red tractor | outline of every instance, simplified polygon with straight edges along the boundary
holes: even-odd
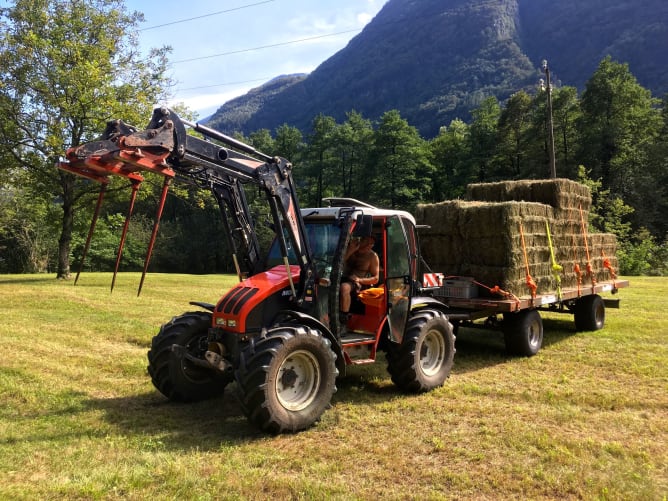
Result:
[[[392,381],[405,392],[423,392],[441,386],[449,375],[455,352],[455,340],[446,305],[424,288],[415,220],[408,212],[380,209],[352,199],[328,199],[329,207],[299,209],[290,163],[283,158],[271,157],[214,130],[181,119],[167,108],[156,109],[147,130],[139,131],[119,121],[110,122],[101,139],[70,149],[60,168],[106,185],[110,175],[126,176],[132,184],[134,195],[145,171],[164,175],[165,185],[145,265],[146,271],[169,183],[175,178],[210,190],[220,206],[239,282],[215,304],[191,302],[202,310],[179,315],[161,327],[148,352],[148,371],[156,388],[172,401],[196,401],[221,395],[228,384],[234,381],[244,413],[254,425],[270,433],[295,432],[309,427],[324,414],[336,389],[336,380],[350,365],[376,362],[379,351],[384,351]],[[350,316],[339,318],[340,285],[346,252],[351,239],[373,235],[380,262],[380,280],[370,293],[353,302]],[[243,187],[246,183],[258,188],[265,194],[273,220],[274,240],[269,250],[261,250]],[[186,133],[186,126],[206,136],[205,140]],[[96,216],[105,191],[101,190]]]

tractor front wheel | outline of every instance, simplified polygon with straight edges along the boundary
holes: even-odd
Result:
[[[452,326],[444,314],[435,310],[421,310],[414,314],[409,320],[401,345],[390,343],[387,354],[388,368],[392,380],[401,390],[417,393],[427,391],[442,385],[449,375],[453,365],[455,350],[455,339]]]
[[[252,341],[242,352],[236,376],[242,407],[249,421],[262,430],[274,434],[299,431],[307,428],[318,421],[330,404],[331,398],[336,389],[335,382],[338,372],[335,365],[336,358],[329,341],[317,330],[302,326],[281,326],[271,330],[261,337]]]
[[[208,329],[211,325],[212,314],[207,312],[189,312],[176,317],[162,326],[158,334],[153,338],[151,348],[148,354],[148,371],[155,387],[164,395],[172,401],[186,402],[203,400],[222,394],[227,383],[231,380],[231,376],[222,374],[213,369],[209,369],[192,361],[190,357],[203,360],[208,346],[207,339]],[[171,349],[174,344],[185,348],[179,353]]]

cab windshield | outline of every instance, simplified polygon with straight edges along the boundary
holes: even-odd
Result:
[[[319,272],[331,265],[336,251],[341,231],[340,226],[334,221],[329,222],[307,222],[305,225],[309,244],[314,261]],[[280,246],[275,238],[268,252],[267,263],[267,269],[283,263]],[[298,264],[294,250],[288,239],[288,256],[290,264]]]

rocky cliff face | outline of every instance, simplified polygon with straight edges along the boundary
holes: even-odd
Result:
[[[431,136],[454,118],[470,119],[470,111],[491,94],[503,100],[519,89],[534,87],[541,76],[540,62],[547,58],[556,83],[582,88],[601,60],[609,54],[616,60],[628,63],[641,84],[660,94],[668,91],[668,65],[662,64],[663,52],[668,45],[668,3],[663,0],[559,0],[389,0],[373,21],[342,50],[323,63],[307,77],[283,82],[281,88],[261,88],[220,108],[209,124],[228,133],[238,130],[248,133],[261,128],[274,129],[285,122],[307,131],[314,116],[322,113],[343,121],[346,112],[355,110],[374,120],[387,110],[396,109],[425,136]]]

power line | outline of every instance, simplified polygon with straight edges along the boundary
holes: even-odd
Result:
[[[182,92],[186,91],[203,89],[210,88],[225,86],[237,85],[261,81],[265,82],[275,77],[263,77],[265,78],[260,78],[248,80],[232,82],[228,82],[210,85],[185,88],[181,89],[177,89],[177,91]]]
[[[276,0],[266,0],[264,1],[258,2],[220,11],[189,18],[187,18],[170,22],[152,26],[140,29],[137,31],[145,31],[173,25],[213,16],[240,10],[272,2]]]
[[[339,32],[305,38],[272,44],[226,52],[193,58],[184,59],[170,62],[173,64],[196,61],[201,60],[219,57],[265,49],[299,43],[344,34],[361,31],[363,28],[358,28],[354,29]]]

